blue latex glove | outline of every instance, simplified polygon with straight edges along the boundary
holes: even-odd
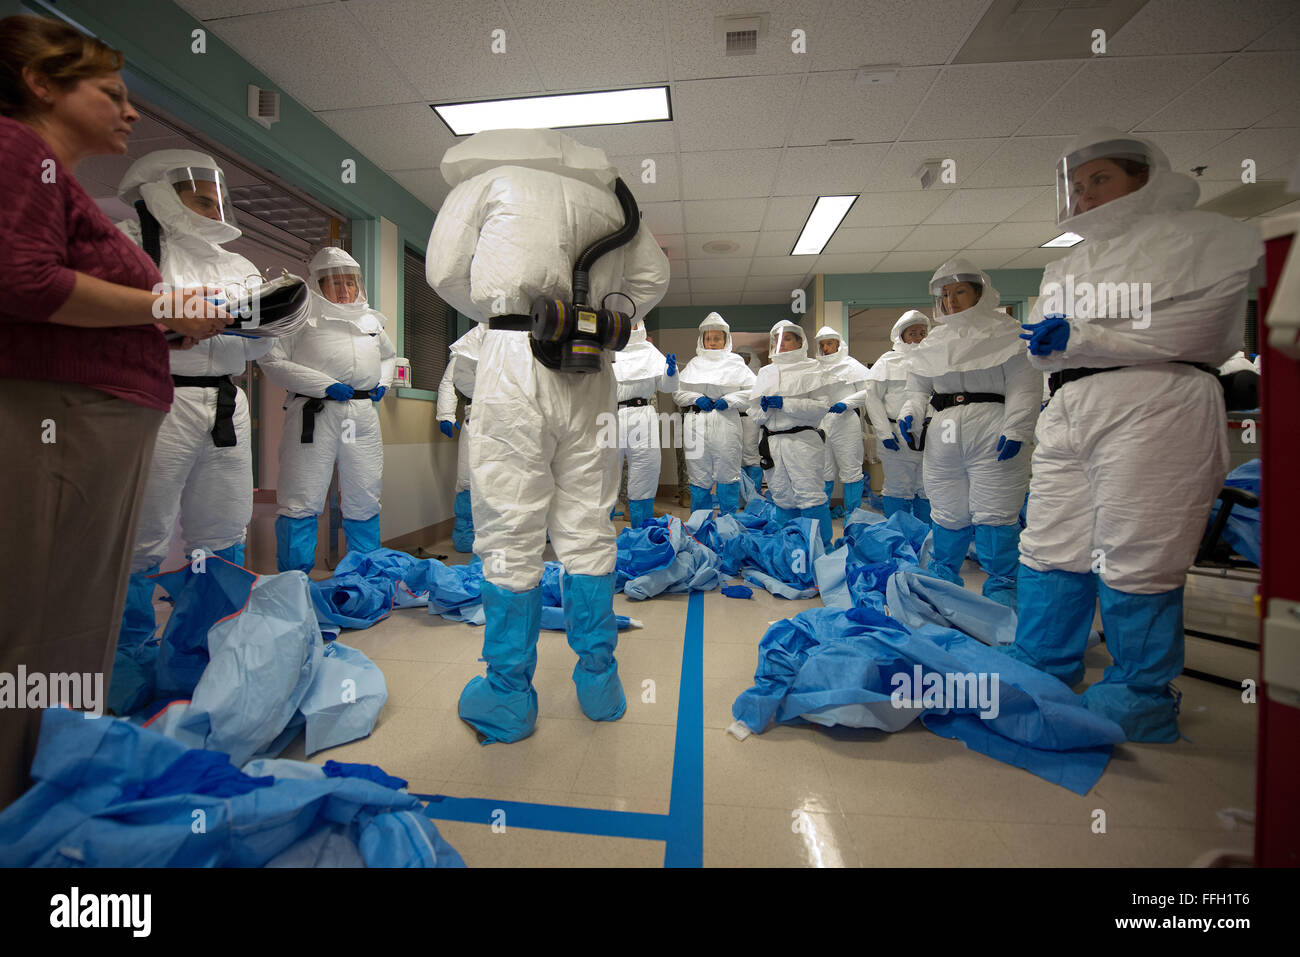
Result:
[[[705,396],[701,396],[693,404],[702,411],[709,411],[713,410],[714,406],[713,400]]]
[[[830,413],[841,414],[847,411],[846,403],[838,402],[830,407],[829,411]]]
[[[356,763],[344,763],[328,760],[322,768],[326,777],[355,777],[374,782],[382,786],[395,790],[406,788],[408,784],[407,780],[388,775],[375,765]]]
[[[675,354],[670,353],[666,357],[667,362],[666,375],[670,377],[675,376],[677,369],[677,362]]]
[[[997,459],[999,461],[1005,461],[1015,457],[1022,447],[1022,443],[1014,440],[1009,440],[1004,436],[1000,436],[997,447],[999,453]]]
[[[752,598],[753,592],[750,588],[738,585],[729,585],[721,587],[721,593],[725,596],[733,598],[747,599]]]
[[[1068,319],[1064,315],[1055,314],[1044,317],[1044,321],[1034,324],[1022,324],[1022,328],[1027,331],[1019,336],[1028,341],[1028,348],[1030,353],[1037,356],[1045,356],[1055,351],[1063,351],[1067,346],[1070,330]]]
[[[327,388],[326,393],[329,398],[339,401],[345,401],[351,399],[355,392],[352,387],[343,383],[337,382]]]
[[[378,402],[383,398],[387,391],[386,387],[378,386],[375,389],[371,390],[371,396],[372,402]]]
[[[763,396],[760,403],[763,411],[767,411],[774,408],[779,409],[783,407],[783,397],[779,396]]]
[[[714,400],[713,410],[718,411],[723,411],[728,408],[728,403],[723,399]]]
[[[915,439],[912,433],[912,425],[913,417],[909,415],[898,420],[899,435],[910,445],[915,445]]]
[[[449,438],[454,438],[453,422],[449,421],[441,421],[439,424],[439,428],[443,435]]]
[[[882,446],[891,451],[900,451],[900,447],[898,441],[891,436],[891,437],[882,441]]]

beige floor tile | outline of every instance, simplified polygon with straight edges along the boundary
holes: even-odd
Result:
[[[703,651],[703,675],[706,680],[712,678],[733,678],[748,679],[751,684],[758,663],[756,648],[744,644],[711,642],[706,640]]]
[[[627,701],[627,710],[621,721],[632,723],[676,727],[680,685],[680,676],[676,674],[652,674],[631,671],[620,665],[620,675],[624,688]]]
[[[560,718],[539,718],[534,733],[524,740],[508,744],[496,743],[480,747],[464,756],[446,776],[449,783],[478,785],[482,787],[513,786],[570,792],[591,741],[596,723],[584,718],[575,720]]]
[[[444,662],[410,661],[372,657],[371,659],[383,673],[389,694],[388,705],[407,706],[427,709],[426,699],[421,693],[435,677],[448,666]]]
[[[680,676],[684,646],[681,632],[674,638],[661,638],[625,637],[621,635],[615,654],[621,671],[626,670]],[[643,633],[637,631],[623,634],[637,636]]]
[[[857,867],[860,862],[847,821],[839,813],[715,805],[706,801],[704,808],[703,863],[706,867]]]
[[[605,794],[652,802],[656,813],[667,813],[672,781],[676,732],[674,728],[621,721],[597,724],[577,775],[568,790],[591,794]]]
[[[506,826],[504,833],[494,833],[490,826],[464,822],[434,820],[441,834],[455,848],[470,867],[635,867],[658,868],[663,866],[664,842],[565,833]]]
[[[761,735],[753,735],[741,741],[722,731],[707,729],[704,738],[704,803],[740,807],[776,808],[824,813],[840,812],[822,756],[812,738],[796,729],[777,727]]]
[[[1230,807],[1254,809],[1256,767],[1254,754],[1248,751],[1195,749],[1180,743],[1170,745],[1127,744],[1117,747],[1109,767],[1094,790],[1112,809],[1110,827],[1147,827],[1203,830],[1219,827],[1216,811]]]
[[[753,675],[742,676],[703,678],[704,703],[703,716],[705,729],[725,729],[733,723],[732,706],[738,696],[753,685]]]
[[[847,814],[845,818],[859,858],[863,867],[1006,867],[1015,863],[1012,853],[1000,839],[993,824],[974,821]]]
[[[625,796],[539,789],[521,788],[506,785],[487,789],[482,786],[459,783],[448,783],[442,793],[461,798],[475,798],[612,811],[620,811],[651,814],[667,814],[669,803],[666,796],[646,791]]]
[[[423,686],[410,700],[412,706],[434,710],[456,712],[460,695],[468,681],[473,677],[485,674],[485,665],[476,663],[448,663]]]

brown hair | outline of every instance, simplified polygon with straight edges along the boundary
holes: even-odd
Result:
[[[1149,166],[1146,164],[1134,159],[1125,157],[1110,157],[1111,161],[1121,168],[1125,173],[1131,177],[1140,178],[1143,185],[1149,180]]]
[[[16,15],[0,19],[0,115],[13,118],[23,118],[39,112],[40,103],[23,78],[24,67],[45,78],[58,89],[67,91],[84,79],[119,71],[125,62],[122,53],[62,22],[34,15]]]

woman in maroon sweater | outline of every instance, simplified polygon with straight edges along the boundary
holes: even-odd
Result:
[[[5,621],[0,629],[0,676],[18,695],[0,707],[0,809],[26,790],[43,707],[61,702],[93,711],[103,709],[120,621],[138,512],[158,427],[173,398],[164,328],[183,333],[180,348],[216,333],[229,318],[203,303],[204,290],[162,290],[160,275],[149,257],[114,226],[72,176],[79,161],[94,154],[124,154],[131,126],[137,119],[120,76],[122,54],[64,24],[34,16],[0,18],[0,275],[5,276],[5,294],[0,297],[0,434],[5,460],[0,472],[0,583]],[[74,674],[73,684],[58,683],[56,674]]]

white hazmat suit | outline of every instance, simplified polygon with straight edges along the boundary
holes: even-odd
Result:
[[[638,529],[642,522],[653,517],[653,506],[658,486],[662,460],[659,421],[655,404],[656,392],[673,392],[678,384],[675,365],[670,376],[666,358],[646,337],[645,325],[639,320],[634,323],[628,345],[614,355],[614,371],[617,382],[619,462],[618,472],[624,457],[628,464],[627,494],[629,505],[629,525]]]
[[[441,431],[450,439],[454,434],[452,426],[456,425],[457,392],[465,397],[463,433],[458,441],[457,470],[453,508],[455,519],[452,536],[453,546],[458,553],[472,552],[474,535],[470,489],[471,485],[470,455],[473,399],[479,353],[487,327],[476,321],[470,330],[450,345],[450,357],[439,385],[436,412]]]
[[[930,506],[925,492],[922,471],[924,453],[910,447],[897,435],[896,424],[904,402],[909,365],[908,357],[924,343],[905,343],[903,336],[909,328],[920,326],[929,334],[931,319],[919,310],[908,310],[894,325],[891,331],[893,349],[882,354],[870,368],[863,402],[876,438],[876,445],[884,475],[881,495],[886,516],[902,511],[910,512],[927,523],[931,521]],[[925,418],[930,418],[931,410],[927,409]]]
[[[865,388],[869,373],[868,368],[849,355],[847,345],[839,332],[826,325],[818,332],[815,342],[815,357],[827,379],[828,385],[827,395],[831,408],[823,419],[821,427],[825,434],[825,473],[826,495],[830,497],[836,478],[842,483],[845,515],[852,514],[861,503],[862,493],[864,448],[860,415],[866,398]],[[833,352],[823,355],[823,345],[830,341],[835,347]]]
[[[584,375],[551,368],[535,357],[530,332],[503,327],[529,315],[538,297],[570,301],[576,256],[630,225],[616,193],[617,175],[602,150],[582,146],[564,134],[545,130],[492,130],[475,135],[446,151],[440,169],[452,189],[439,212],[428,245],[426,276],[431,286],[458,311],[485,324],[496,316],[501,327],[485,332],[477,367],[470,465],[476,553],[484,560],[485,676],[473,679],[462,692],[458,713],[490,741],[517,741],[533,733],[538,699],[532,685],[541,608],[540,582],[547,531],[565,572],[562,582],[567,638],[579,657],[573,676],[583,712],[592,720],[617,720],[626,708],[614,654],[617,641],[612,602],[616,545],[610,514],[618,491],[618,443],[600,442],[602,415],[614,417],[616,384],[609,354],[597,349],[598,370]],[[606,252],[590,264],[590,303],[597,308],[608,293],[623,293],[643,315],[665,295],[669,274],[667,258],[643,225],[629,241]]]

